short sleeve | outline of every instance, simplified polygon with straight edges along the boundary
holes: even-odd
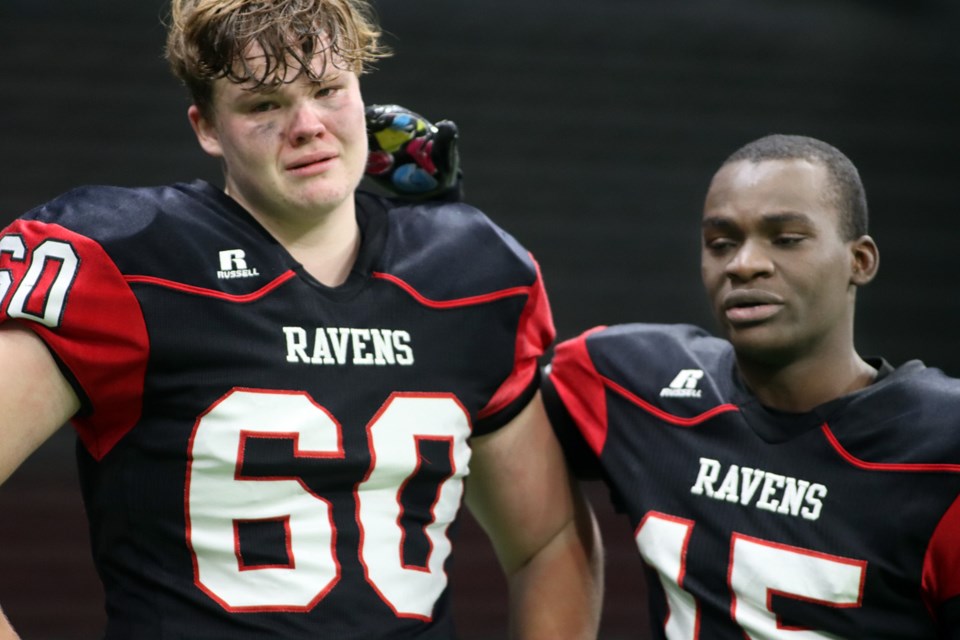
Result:
[[[85,406],[72,421],[83,443],[94,457],[101,458],[139,419],[149,345],[145,324],[138,302],[124,277],[99,243],[57,224],[32,220],[20,220],[7,227],[0,237],[0,322],[16,321],[31,329],[46,343]]]
[[[510,374],[493,395],[488,403],[478,414],[480,421],[474,433],[489,432],[508,422],[520,412],[534,395],[539,382],[540,359],[555,339],[555,330],[550,307],[539,267],[531,256],[536,272],[535,280],[526,290],[527,299],[519,318],[515,337],[514,366]]]

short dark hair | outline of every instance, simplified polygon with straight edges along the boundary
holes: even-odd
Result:
[[[769,160],[790,160],[799,159],[821,164],[826,168],[832,187],[830,197],[841,213],[840,228],[846,240],[853,240],[868,233],[868,212],[865,192],[858,170],[849,158],[835,147],[815,138],[797,135],[772,134],[750,142],[736,151],[724,161],[723,166],[740,161],[759,162]]]

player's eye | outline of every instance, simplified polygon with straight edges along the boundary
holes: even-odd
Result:
[[[272,101],[259,101],[252,104],[248,110],[252,113],[262,113],[270,111],[277,107],[276,103]]]
[[[717,236],[713,237],[704,237],[704,248],[713,253],[722,253],[735,247],[737,243],[732,238],[724,236]]]
[[[331,96],[335,94],[339,89],[337,86],[327,85],[317,89],[315,96],[317,98],[326,98]]]
[[[806,239],[805,236],[796,234],[784,234],[777,236],[773,239],[773,243],[778,246],[789,247],[798,245]]]

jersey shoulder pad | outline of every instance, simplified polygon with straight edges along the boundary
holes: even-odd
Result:
[[[538,278],[537,266],[528,251],[514,238],[474,207],[460,203],[421,203],[393,207],[389,210],[387,241],[379,268],[409,283],[426,297],[437,300],[489,295],[517,287],[528,287],[535,284]]]
[[[234,294],[245,294],[264,286],[289,268],[275,247],[275,242],[242,208],[219,189],[201,181],[156,187],[132,188],[105,186],[91,186],[75,189],[24,215],[21,220],[56,226],[97,243],[122,274]]]
[[[171,212],[181,212],[192,207],[184,201],[188,193],[198,187],[197,183],[190,185],[178,185],[134,188],[97,185],[77,187],[59,196],[23,215],[22,219],[58,225],[103,244],[135,237],[156,222],[158,218]]]
[[[608,376],[623,379],[637,377],[639,371],[645,379],[657,378],[660,374],[674,373],[679,369],[700,369],[713,372],[722,364],[730,362],[732,351],[728,342],[714,337],[700,327],[686,324],[656,324],[635,323],[611,326],[589,334],[586,339],[588,351],[598,370]]]
[[[839,427],[834,433],[839,445],[855,460],[868,463],[910,465],[943,465],[942,470],[960,472],[960,380],[948,376],[942,371],[915,360],[903,364],[883,379],[853,395],[834,414],[826,416],[827,424],[852,425]]]
[[[722,405],[730,405],[735,392],[734,357],[731,345],[696,326],[684,324],[626,324],[608,328],[589,335],[586,340],[586,349],[599,375],[606,379],[612,389],[629,400],[668,420],[691,421],[707,414]]]

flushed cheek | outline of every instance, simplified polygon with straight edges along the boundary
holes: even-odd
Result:
[[[277,146],[275,142],[277,136],[278,126],[274,124],[263,124],[240,131],[237,135],[234,155],[245,164],[251,166],[264,166],[273,164],[277,153]]]
[[[279,124],[272,122],[267,122],[250,127],[244,131],[240,132],[241,138],[241,144],[245,146],[252,155],[266,155],[274,144],[278,138],[280,130]]]
[[[267,122],[258,124],[251,128],[250,134],[259,138],[263,138],[263,139],[276,137],[280,128],[278,123],[274,121],[269,121]]]
[[[362,102],[357,101],[348,106],[339,110],[333,115],[333,119],[330,126],[333,131],[337,132],[337,136],[345,142],[349,143],[358,144],[362,140],[364,148],[366,145],[366,122]]]

